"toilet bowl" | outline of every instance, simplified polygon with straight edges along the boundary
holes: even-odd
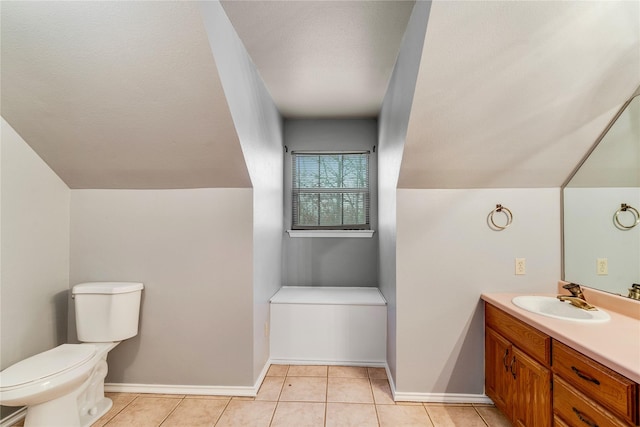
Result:
[[[27,406],[25,427],[44,426],[84,427],[90,425],[108,411],[112,405],[111,400],[104,396],[104,382],[107,372],[107,354],[123,340],[138,334],[140,295],[143,287],[142,283],[99,282],[76,285],[73,289],[73,295],[76,302],[76,320],[79,339],[85,342],[80,344],[63,344],[19,362],[0,372],[0,404],[8,406]]]
[[[108,352],[119,343],[99,343],[97,344],[65,344],[31,357],[15,364],[0,373],[0,400],[4,406],[28,406],[26,425],[43,426],[79,426],[90,425],[89,421],[97,419],[109,410],[112,404],[100,388],[107,373],[106,358]]]

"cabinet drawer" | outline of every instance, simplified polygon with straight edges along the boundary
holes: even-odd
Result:
[[[595,399],[604,406],[634,425],[637,421],[637,385],[630,380],[561,343],[553,340],[552,370],[577,389],[589,397]]]
[[[525,351],[528,355],[547,366],[550,366],[550,352],[551,340],[549,336],[528,325],[499,309],[485,302],[485,319],[486,323],[516,346]]]
[[[556,375],[554,375],[553,398],[555,416],[560,417],[569,427],[626,427],[628,424],[616,416],[575,389]]]
[[[553,426],[556,427],[571,427],[567,424],[560,418],[556,415],[554,415],[553,422]]]

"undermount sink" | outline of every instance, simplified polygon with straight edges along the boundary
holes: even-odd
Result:
[[[575,307],[568,302],[561,301],[554,297],[546,296],[517,296],[512,299],[513,304],[525,310],[545,316],[565,320],[587,323],[599,323],[608,321],[611,317],[607,312],[600,310],[589,311]]]

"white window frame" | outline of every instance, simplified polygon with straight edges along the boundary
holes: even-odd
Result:
[[[295,151],[291,152],[291,174],[290,178],[291,186],[291,192],[290,196],[291,206],[291,230],[286,230],[291,237],[371,237],[374,232],[371,228],[370,218],[371,202],[370,151],[342,151],[332,150],[330,151]],[[359,154],[366,155],[367,163],[366,176],[366,188],[345,188],[341,187],[335,188],[301,188],[297,186],[296,172],[297,170],[297,157],[303,155],[315,156],[324,155],[347,155],[349,154]],[[354,224],[327,226],[323,226],[295,225],[297,214],[296,210],[298,205],[297,198],[301,194],[307,193],[318,194],[323,193],[363,193],[365,204],[365,224]]]

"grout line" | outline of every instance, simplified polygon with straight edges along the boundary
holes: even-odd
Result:
[[[105,421],[105,423],[101,425],[105,426],[111,422],[115,417],[117,417],[120,412],[124,411],[127,407],[127,406],[131,405],[132,402],[137,399],[137,396],[136,396],[128,403],[122,407],[119,411],[114,414],[113,415],[112,417]],[[112,401],[114,400],[112,399],[111,399]]]
[[[324,425],[326,427],[327,423],[328,411],[328,402],[329,380],[329,369],[327,366],[326,390],[325,393],[325,400],[324,404],[325,406]]]
[[[231,397],[227,402],[219,416],[215,421],[214,426],[217,425],[222,418],[229,405],[232,400]]]
[[[422,405],[426,412],[429,420],[430,421],[432,426],[436,426],[435,422],[433,420],[431,415],[428,410],[426,405],[423,403]]]
[[[427,410],[426,406],[423,403],[421,406],[425,412],[427,416],[427,418],[431,424],[431,427],[435,426],[435,425],[431,419],[431,418],[428,411]]]
[[[170,411],[169,412],[158,425],[159,427],[162,426],[162,425],[177,408],[184,400],[186,395],[181,398],[176,400],[179,400],[177,405],[175,405],[173,409]]]
[[[380,417],[378,411],[378,405],[376,404],[375,395],[373,391],[373,387],[372,385],[370,376],[368,374],[368,380],[373,401],[374,410],[375,412],[378,425],[379,427],[380,425]]]
[[[275,414],[278,408],[279,402],[278,400],[275,405],[269,422],[269,427],[271,427],[274,419],[275,418]]]
[[[472,405],[475,411],[485,424],[485,425],[489,427],[489,424],[475,406]]]

